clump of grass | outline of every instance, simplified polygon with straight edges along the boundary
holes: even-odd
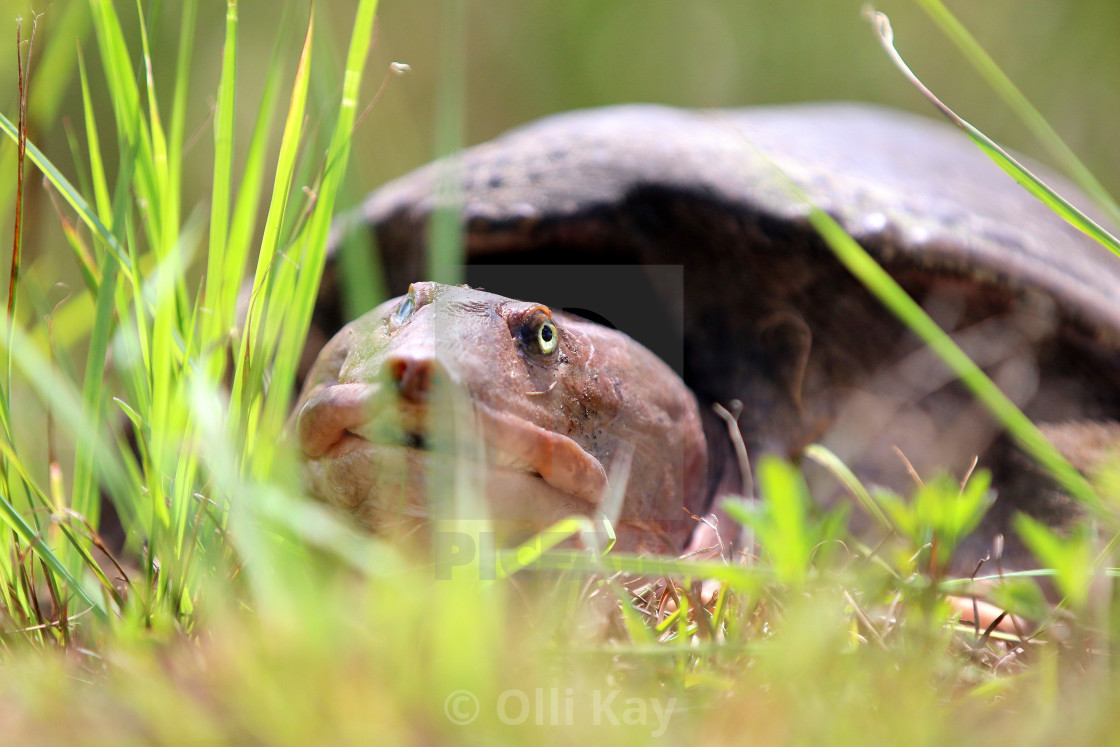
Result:
[[[130,620],[144,626],[160,619],[190,630],[202,587],[211,576],[237,578],[243,567],[262,592],[268,585],[252,578],[256,572],[228,539],[227,530],[240,513],[247,516],[235,542],[260,544],[259,553],[276,552],[269,525],[280,495],[281,431],[324,260],[326,236],[346,163],[376,2],[360,2],[332,131],[316,179],[298,203],[289,199],[298,154],[309,146],[304,133],[315,24],[312,15],[295,70],[269,197],[262,199],[271,118],[285,75],[280,71],[269,80],[237,185],[233,178],[238,22],[237,3],[227,3],[225,46],[216,98],[213,175],[208,221],[200,204],[183,216],[183,155],[196,2],[183,4],[169,115],[156,85],[144,14],[139,15],[140,62],[135,66],[113,4],[91,1],[89,8],[112,111],[119,163],[111,179],[102,151],[102,136],[84,63],[80,66],[88,173],[84,195],[33,145],[27,153],[81,227],[66,231],[84,286],[69,303],[91,308],[84,361],[75,366],[66,350],[44,348],[42,326],[10,314],[4,340],[6,389],[0,407],[7,428],[3,456],[5,487],[0,503],[10,530],[2,535],[0,586],[14,629],[43,645],[66,634],[68,605],[104,621]],[[12,427],[12,392],[37,395],[74,446],[71,466],[52,458],[50,485],[38,482],[38,466],[26,462],[22,440],[36,437]],[[118,513],[128,538],[124,554],[137,562],[118,590],[89,553],[96,546],[102,490]],[[253,241],[256,215],[267,209],[243,334],[236,334],[238,294]],[[30,568],[42,562],[53,610],[45,612]],[[208,236],[205,268],[199,281],[195,259],[203,237]],[[107,439],[123,416],[129,423],[132,447],[122,435]]]

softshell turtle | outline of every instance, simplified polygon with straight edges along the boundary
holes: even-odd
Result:
[[[469,281],[514,298],[592,310],[611,322],[624,315],[639,292],[653,295],[660,322],[623,329],[668,359],[678,355],[684,381],[696,395],[707,438],[707,497],[743,488],[726,427],[711,414],[713,404],[741,403],[739,429],[749,454],[777,453],[794,458],[814,440],[832,448],[865,480],[907,492],[917,475],[947,469],[963,475],[975,455],[992,471],[998,499],[961,557],[980,557],[1016,509],[1062,525],[1076,510],[1010,446],[998,428],[937,360],[841,266],[806,220],[806,207],[776,177],[775,166],[787,174],[881,263],[1036,422],[1049,424],[1075,458],[1086,433],[1095,454],[1107,453],[1120,411],[1120,263],[1107,250],[1072,228],[1019,187],[954,128],[928,119],[866,105],[818,104],[723,111],[689,111],[650,105],[628,105],[550,116],[463,152],[453,164],[431,164],[383,186],[337,232],[367,225],[375,233],[391,291],[401,293],[423,275],[428,228],[441,180],[452,179],[465,236]],[[336,265],[329,264],[315,318],[324,339],[340,327]],[[646,278],[596,283],[602,270],[633,264],[658,267]],[[1043,173],[1044,179],[1078,203],[1086,201],[1062,179]],[[519,267],[519,272],[474,277],[472,266]],[[601,285],[600,303],[565,294]],[[635,461],[632,473],[650,467]]]
[[[485,495],[501,535],[537,530],[573,514],[594,515],[610,502],[610,481],[621,490],[609,512],[623,549],[663,553],[679,550],[695,525],[681,509],[700,512],[706,504],[706,448],[695,397],[665,363],[621,332],[529,302],[518,301],[470,288],[427,282],[412,284],[407,295],[389,301],[342,329],[323,350],[307,381],[294,424],[305,460],[303,470],[310,492],[350,511],[363,525],[379,531],[401,526],[401,520],[443,518],[439,501],[467,483]],[[457,483],[432,489],[441,479]]]

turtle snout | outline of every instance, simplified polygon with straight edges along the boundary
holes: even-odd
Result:
[[[414,404],[425,404],[428,400],[434,371],[436,364],[432,355],[407,351],[401,351],[389,355],[385,363],[385,369],[390,380],[396,387],[401,398]]]

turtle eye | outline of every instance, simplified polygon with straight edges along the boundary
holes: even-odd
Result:
[[[538,307],[518,317],[516,326],[510,327],[515,336],[526,351],[533,355],[545,357],[551,356],[558,351],[560,339],[560,332],[558,327],[552,319],[546,308]]]
[[[549,355],[555,351],[558,345],[559,339],[559,334],[556,325],[550,320],[545,319],[538,325],[536,333],[536,345],[540,352],[545,355]]]
[[[402,300],[393,315],[395,324],[399,325],[405,322],[411,315],[415,309],[415,303],[414,296],[410,288],[410,293]]]

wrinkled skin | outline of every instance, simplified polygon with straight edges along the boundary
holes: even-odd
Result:
[[[696,523],[686,512],[699,513],[705,501],[706,452],[695,398],[666,364],[622,333],[550,309],[464,287],[415,282],[405,297],[393,298],[341,330],[320,354],[294,411],[292,424],[303,454],[305,479],[310,493],[353,514],[360,524],[377,531],[451,515],[436,499],[454,492],[441,484],[477,487],[501,532],[538,531],[566,515],[609,515],[623,550],[679,552]],[[620,506],[612,493],[624,489]]]

